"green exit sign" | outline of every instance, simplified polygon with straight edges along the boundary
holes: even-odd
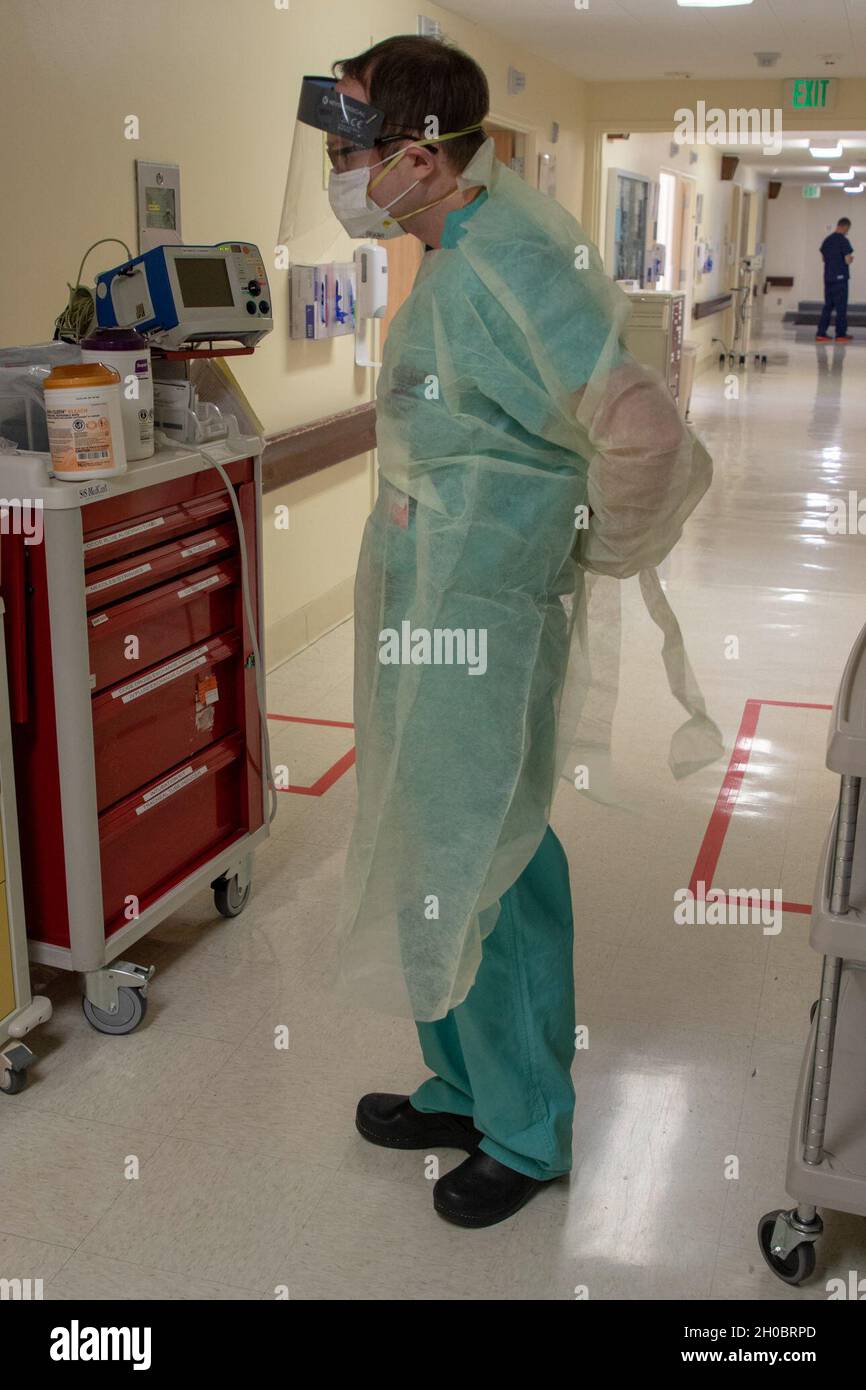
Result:
[[[838,79],[820,78],[796,78],[788,80],[785,84],[785,93],[787,105],[793,110],[832,110],[835,106]]]
[[[807,199],[816,199],[821,197],[821,189],[819,185],[805,185],[803,188],[803,197]]]

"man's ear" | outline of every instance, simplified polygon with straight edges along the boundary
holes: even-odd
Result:
[[[434,151],[425,146],[410,147],[407,158],[411,161],[411,168],[414,176],[418,178],[430,177],[436,170],[439,162]],[[438,145],[435,149],[438,153]]]

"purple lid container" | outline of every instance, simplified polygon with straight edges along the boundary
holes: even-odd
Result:
[[[149,346],[145,338],[131,327],[100,327],[79,342],[79,348],[91,351],[135,352],[140,353],[147,351]]]

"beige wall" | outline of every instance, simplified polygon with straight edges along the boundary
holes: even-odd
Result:
[[[673,112],[681,107],[695,108],[697,100],[703,99],[708,107],[735,108],[775,108],[784,106],[783,83],[780,79],[696,79],[672,80],[661,81],[589,83],[587,91],[587,118],[591,123],[600,124],[608,129],[671,128],[674,123]],[[784,129],[809,131],[841,129],[861,130],[866,120],[866,78],[847,78],[840,80],[837,106],[826,113],[784,111]]]
[[[491,81],[493,115],[526,131],[530,178],[555,120],[562,130],[556,147],[560,199],[577,212],[583,184],[583,83],[551,65],[424,0],[291,0],[287,11],[269,0],[89,0],[5,0],[0,11],[0,101],[2,105],[4,190],[15,188],[15,197],[4,199],[0,345],[48,339],[84,249],[99,237],[118,235],[137,251],[134,203],[134,159],[161,159],[181,164],[184,241],[205,243],[243,235],[270,253],[276,243],[300,79],[391,34],[415,31],[419,10],[441,20],[446,33],[479,60]],[[359,540],[371,499],[371,461],[364,458],[268,496],[268,504],[288,503],[292,513],[289,532],[266,526],[266,599],[270,666],[348,614]],[[237,364],[237,374],[269,433],[372,398],[373,373],[354,368],[350,339],[311,344],[288,340],[286,273],[271,272],[276,328],[251,359]],[[509,97],[505,85],[510,62],[528,74],[525,93]],[[92,257],[84,277],[115,262],[114,248],[103,248]],[[137,115],[142,137],[135,143],[124,138],[124,117]]]

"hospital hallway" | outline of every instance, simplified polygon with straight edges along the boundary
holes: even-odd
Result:
[[[825,1378],[857,1364],[859,1317],[828,1304],[866,1302],[866,174],[866,0],[230,0],[0,0],[0,118],[4,198],[0,253],[0,1299],[25,1375],[87,1360],[197,1381],[291,1375],[306,1348],[305,1304],[573,1304],[572,1339],[604,1373],[656,1378],[689,1362],[808,1364]]]
[[[775,1280],[756,1248],[756,1225],[762,1213],[785,1204],[785,1160],[793,1099],[821,964],[807,940],[813,880],[838,781],[823,765],[828,708],[865,611],[862,537],[827,532],[830,501],[866,491],[866,347],[823,348],[780,329],[760,342],[767,368],[701,373],[692,399],[692,422],[715,460],[715,481],[661,573],[709,710],[724,734],[725,757],[678,782],[667,769],[666,742],[683,717],[664,682],[655,630],[630,579],[623,587],[622,692],[613,730],[619,806],[600,806],[561,784],[552,822],[569,855],[575,916],[578,1022],[589,1029],[589,1046],[575,1053],[575,1163],[570,1182],[553,1182],[507,1223],[471,1233],[446,1224],[433,1212],[428,1158],[367,1145],[354,1130],[355,1103],[365,1091],[410,1092],[425,1075],[412,1024],[339,1004],[329,991],[340,875],[353,812],[351,623],[343,623],[269,676],[272,760],[292,769],[270,840],[258,853],[253,897],[243,916],[217,923],[206,891],[136,945],[136,960],[158,967],[146,1026],[124,1038],[108,1039],[87,1027],[74,977],[37,966],[34,988],[48,988],[55,1014],[40,1032],[38,1080],[5,1109],[0,1137],[0,1171],[27,1173],[4,1198],[0,1237],[3,1266],[41,1274],[48,1299],[270,1299],[284,1285],[293,1299],[573,1299],[576,1286],[589,1285],[594,1299],[825,1299],[825,1279],[862,1263],[866,1236],[862,1219],[826,1211],[816,1279],[794,1289]],[[697,870],[716,887],[780,889],[787,909],[774,935],[755,925],[674,925],[673,896]],[[436,1150],[442,1173],[464,1158],[455,1151]],[[139,1160],[141,1181],[125,1180],[124,1155]]]

